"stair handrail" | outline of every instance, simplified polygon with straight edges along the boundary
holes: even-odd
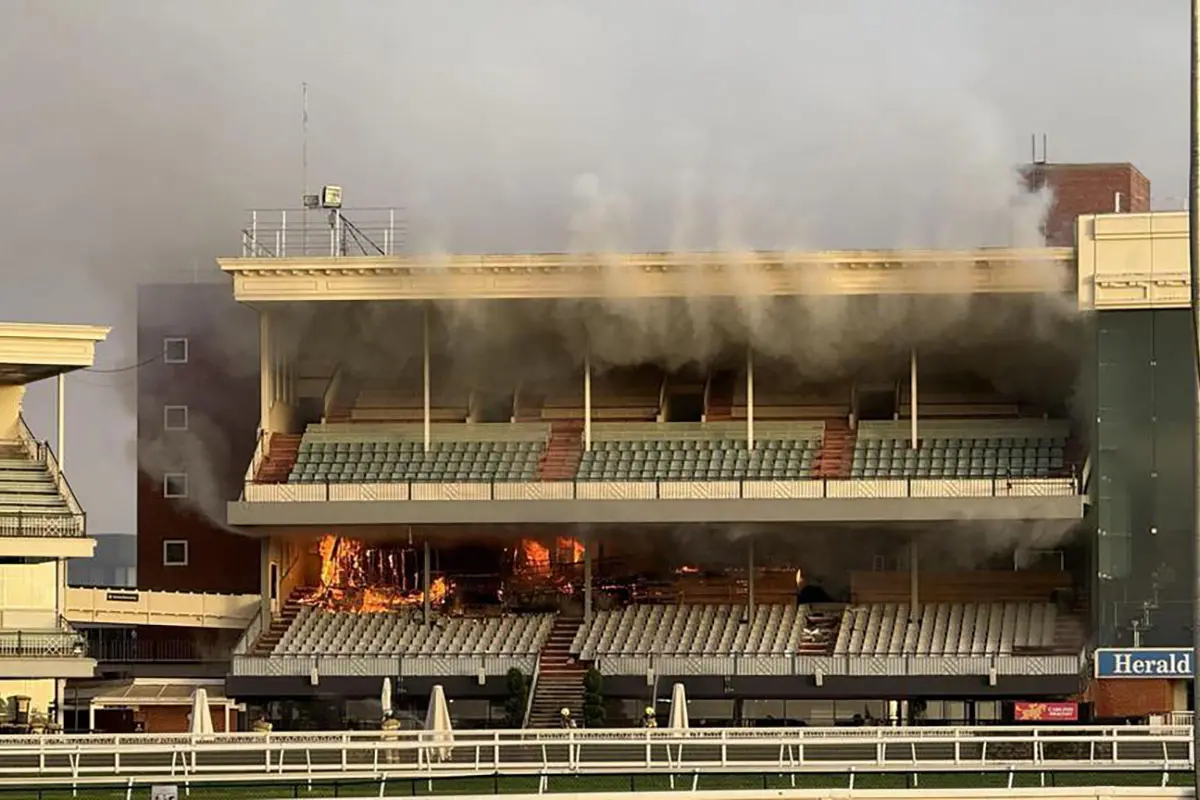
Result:
[[[534,661],[534,666],[533,673],[531,677],[529,689],[527,693],[527,699],[521,727],[524,729],[528,728],[532,710],[536,688],[540,672],[540,660],[541,652],[539,651],[538,656]]]
[[[16,428],[17,436],[16,443],[20,445],[26,452],[30,459],[36,461],[41,461],[41,442],[36,439],[24,418],[23,414],[19,414]]]
[[[63,499],[71,515],[78,520],[84,520],[84,512],[64,473],[60,467],[58,460],[48,442],[39,442],[34,436],[23,416],[18,415],[18,440],[33,460],[45,466],[59,494]]]
[[[234,656],[241,656],[250,655],[254,646],[261,635],[263,631],[262,608],[260,605],[253,618],[244,630],[234,647],[232,652]]]
[[[244,484],[251,484],[255,482],[259,470],[266,458],[269,452],[270,432],[264,429],[260,428],[258,432],[255,449],[250,463],[247,469],[244,479]]]

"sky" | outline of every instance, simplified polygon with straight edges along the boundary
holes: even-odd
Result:
[[[348,206],[403,206],[414,251],[518,251],[605,247],[621,248],[962,246],[1019,242],[1036,228],[1015,192],[1011,166],[1030,156],[1030,133],[1047,134],[1051,161],[1131,161],[1151,179],[1156,208],[1179,208],[1186,192],[1188,15],[1187,0],[974,0],[848,0],[823,4],[780,0],[425,0],[104,0],[0,0],[0,185],[7,186],[0,216],[0,320],[112,324],[112,336],[97,350],[97,371],[133,364],[136,283],[215,273],[215,257],[236,254],[244,209],[295,206],[304,186],[300,85],[309,84],[308,184],[342,184]],[[67,472],[96,532],[134,531],[134,371],[73,373],[67,381]],[[30,389],[25,412],[37,434],[54,440],[53,382]]]

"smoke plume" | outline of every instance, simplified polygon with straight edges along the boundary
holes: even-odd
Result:
[[[822,7],[684,0],[563,4],[526,0],[334,4],[305,0],[234,2],[11,0],[0,7],[0,177],[11,192],[0,225],[12,277],[0,302],[0,317],[114,323],[113,341],[99,352],[103,368],[132,362],[133,286],[179,269],[210,271],[214,255],[235,253],[243,207],[295,205],[303,188],[334,182],[346,187],[348,205],[405,205],[412,249],[420,252],[557,250],[963,246],[1030,243],[1045,199],[1023,197],[1013,176],[1031,129],[1050,131],[1052,156],[1059,160],[1135,160],[1166,194],[1183,195],[1180,165],[1186,126],[1167,111],[1186,102],[1185,70],[1186,28],[1175,23],[1183,8],[1092,2],[969,4],[924,0],[903,4],[858,0]],[[774,307],[747,300],[733,312],[690,300],[685,323],[664,321],[613,300],[581,315],[598,359],[615,362],[631,351],[666,361],[702,359],[743,338],[775,346],[776,354],[830,373],[870,342],[860,317],[837,303]],[[71,475],[97,529],[129,529],[133,480],[119,444],[130,436],[133,379],[88,375],[70,383]],[[922,332],[944,338],[971,324],[976,308],[964,299]],[[307,170],[301,167],[300,82],[310,85]],[[36,427],[48,433],[53,416],[35,390],[29,406]],[[794,319],[804,343],[782,353],[777,334]],[[902,323],[920,312],[898,305],[880,311]],[[578,354],[579,334],[562,328],[567,351]],[[569,303],[551,315],[580,328]],[[1126,59],[1112,60],[1103,41],[1119,42]],[[246,355],[257,343],[234,341],[231,356]],[[661,341],[687,335],[688,350]]]

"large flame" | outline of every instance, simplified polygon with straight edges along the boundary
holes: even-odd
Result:
[[[424,592],[419,588],[409,590],[404,551],[387,548],[372,548],[357,540],[326,534],[319,540],[318,551],[321,561],[318,586],[301,597],[301,602],[339,611],[378,612],[423,605],[425,601]],[[431,580],[429,593],[431,606],[440,606],[446,602],[453,587],[444,577],[438,576]]]
[[[536,574],[549,574],[551,565],[549,548],[534,540],[528,539],[521,539],[519,546],[520,562],[516,565],[519,572]]]

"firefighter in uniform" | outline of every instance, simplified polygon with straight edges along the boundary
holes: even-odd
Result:
[[[381,740],[386,743],[389,742],[396,742],[399,738],[397,733],[401,727],[400,721],[395,717],[391,711],[386,711],[381,724]],[[385,759],[387,763],[395,763],[399,760],[399,755],[397,751],[393,749],[387,749],[385,755]]]
[[[564,707],[560,711],[560,726],[564,729],[572,729],[576,727],[575,721],[571,716],[569,708]]]
[[[253,732],[264,735],[272,733],[273,728],[272,723],[266,718],[265,713],[256,718],[252,725]]]
[[[642,723],[643,728],[657,728],[657,722],[655,710],[651,705],[644,708]]]

